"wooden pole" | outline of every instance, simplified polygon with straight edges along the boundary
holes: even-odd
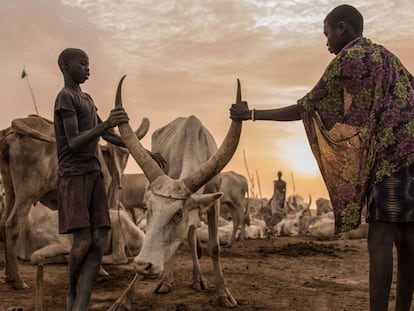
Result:
[[[143,277],[136,273],[133,279],[126,289],[121,295],[107,311],[128,310],[132,309],[131,308],[132,302],[133,302],[134,294],[137,290],[139,283],[143,278]]]
[[[245,152],[244,148],[243,151],[244,163],[247,173],[247,174],[251,184],[250,193],[251,193],[251,197],[255,198],[257,197],[255,193],[254,176],[250,174],[250,172],[247,163]]]
[[[258,186],[259,196],[261,199],[262,197],[261,186],[258,173],[257,169],[255,170],[256,172],[256,177]]]
[[[39,115],[39,114],[36,102],[32,88],[30,84],[28,76],[25,77],[25,78],[27,82],[32,98],[34,104],[35,110],[37,115]]]
[[[296,193],[295,184],[294,179],[293,172],[291,172],[291,178],[292,182],[293,194],[295,197]]]
[[[37,268],[36,281],[36,288],[35,286],[36,292],[36,296],[35,311],[43,311],[43,264],[38,264]]]

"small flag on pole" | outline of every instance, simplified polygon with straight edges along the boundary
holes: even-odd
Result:
[[[21,75],[21,79],[24,79],[27,75],[26,71],[24,70],[26,69],[23,69]]]

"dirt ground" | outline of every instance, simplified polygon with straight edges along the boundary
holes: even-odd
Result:
[[[268,240],[248,240],[242,245],[234,245],[232,249],[221,248],[221,260],[226,281],[239,304],[235,310],[243,311],[248,310],[329,311],[349,310],[354,311],[369,309],[368,292],[368,257],[366,240],[350,240],[318,241],[312,238],[275,237]],[[139,286],[136,299],[131,310],[193,311],[226,310],[215,305],[213,286],[214,282],[211,261],[204,246],[204,251],[201,263],[205,278],[209,283],[209,291],[197,292],[191,288],[191,258],[185,245],[179,249],[175,267],[175,281],[173,290],[168,294],[161,295],[153,293],[158,280],[143,280]],[[110,275],[99,277],[92,296],[90,310],[107,310],[122,293],[134,276],[131,264],[114,266],[104,266]],[[0,252],[0,311],[12,310],[12,307],[21,307],[23,311],[35,310],[35,282],[37,267],[24,262],[19,263],[24,280],[30,285],[30,289],[18,291],[14,290],[4,281],[4,253],[1,245]],[[44,265],[43,310],[50,311],[65,310],[65,296],[67,285],[66,264]],[[392,286],[390,310],[394,310],[393,305],[395,297],[395,279]]]

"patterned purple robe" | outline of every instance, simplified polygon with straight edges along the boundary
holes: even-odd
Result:
[[[373,43],[368,39],[360,37],[350,43],[331,61],[317,85],[298,102],[301,115],[311,148],[315,157],[328,190],[335,214],[335,232],[339,233],[353,229],[360,224],[362,207],[366,205],[367,193],[373,185],[394,172],[414,162],[414,78],[401,63],[398,58],[382,46]]]

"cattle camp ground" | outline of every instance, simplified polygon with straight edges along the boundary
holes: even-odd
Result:
[[[250,218],[245,223],[245,240],[232,241],[233,222],[223,214],[219,219],[218,235],[221,246],[220,268],[224,276],[225,287],[237,301],[237,310],[368,310],[368,256],[366,238],[333,238],[333,218],[330,209],[314,216],[310,210],[310,202],[299,196],[286,200],[286,211],[279,219],[274,218],[267,199],[246,200],[248,208],[241,214]],[[28,288],[14,289],[5,277],[6,263],[4,240],[0,244],[0,311],[65,310],[65,300],[68,281],[66,257],[71,241],[62,241],[57,233],[56,214],[43,205],[43,215],[40,202],[33,202],[24,225],[18,228],[25,237],[17,243],[17,247],[12,254],[21,277],[15,285],[28,285]],[[141,280],[137,287],[130,310],[225,310],[217,305],[215,286],[217,272],[207,251],[208,239],[204,239],[206,226],[197,229],[201,243],[200,266],[207,284],[204,291],[198,292],[191,287],[193,266],[189,248],[186,242],[178,248],[173,268],[174,280],[169,294],[155,294],[159,280],[149,278]],[[92,295],[90,310],[107,310],[119,298],[134,276],[135,272],[132,260],[148,237],[143,235],[146,229],[145,216],[135,215],[140,223],[133,222],[119,204],[112,212],[113,229],[107,256],[102,267],[109,273],[100,275]],[[246,208],[244,204],[232,204],[237,201],[231,198],[228,208]],[[119,189],[118,185],[121,180],[117,179],[114,189]],[[178,215],[174,212],[175,219],[181,219],[182,214]],[[366,237],[366,225],[361,231]],[[51,248],[61,253],[50,253]],[[193,178],[202,184],[198,176]],[[164,196],[168,201],[173,196]],[[26,186],[25,182],[15,185]],[[395,298],[392,293],[391,304]],[[138,208],[133,207],[134,214]],[[9,242],[13,242],[9,234]],[[8,136],[9,140],[16,137]],[[219,189],[224,192],[229,190]]]
[[[368,310],[368,259],[366,239],[322,241],[309,237],[272,237],[268,239],[247,240],[241,245],[236,243],[232,248],[222,248],[222,260],[223,270],[228,284],[239,304],[235,310],[257,310],[324,311],[341,310],[364,311]],[[139,285],[136,298],[130,310],[195,310],[225,310],[214,303],[211,262],[203,242],[203,255],[201,262],[209,287],[206,292],[195,292],[191,287],[191,258],[185,244],[178,251],[174,272],[175,280],[173,289],[169,294],[163,295],[153,293],[158,280],[144,280]],[[90,310],[107,310],[122,293],[134,275],[132,263],[122,265],[104,265],[109,276],[100,276],[92,296]],[[24,311],[34,310],[36,293],[35,283],[38,267],[27,262],[19,261],[20,269],[30,288],[23,290],[15,290],[5,283],[3,270],[0,271],[0,310],[19,310],[12,307],[19,307]],[[67,277],[66,264],[43,265],[43,311],[65,310],[65,293],[67,285]],[[395,283],[394,279],[389,310],[393,310]],[[1,245],[0,254],[1,270],[4,263],[4,249]]]

